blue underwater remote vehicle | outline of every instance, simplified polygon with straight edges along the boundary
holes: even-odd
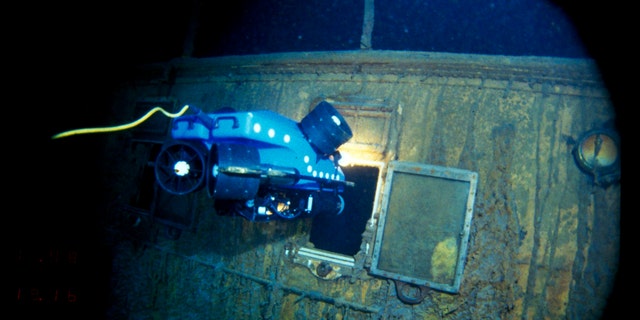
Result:
[[[83,129],[57,134],[56,138],[82,133],[114,131],[132,127],[142,122],[158,109],[172,118],[170,137],[163,144],[154,164],[155,180],[162,190],[177,196],[186,195],[206,188],[208,194],[213,200],[218,215],[239,215],[251,221],[268,221],[274,219],[292,219],[302,216],[312,216],[322,213],[340,214],[344,207],[344,200],[341,194],[346,186],[354,186],[345,177],[338,163],[341,157],[338,148],[352,137],[351,129],[341,114],[328,102],[322,101],[298,123],[275,112],[266,110],[239,112],[229,108],[224,108],[212,113],[205,113],[197,108],[186,106],[179,114],[170,114],[158,107],[135,123],[117,128]],[[183,115],[187,109],[194,111],[187,115]]]
[[[346,121],[332,105],[323,101],[298,123],[272,111],[236,112],[230,109],[224,109],[208,114],[198,110],[195,114],[178,117],[173,120],[171,131],[172,138],[163,145],[155,164],[156,182],[167,192],[177,195],[187,194],[205,187],[209,196],[215,200],[215,206],[219,214],[236,214],[253,221],[267,221],[275,218],[290,219],[322,213],[341,214],[345,202],[340,194],[346,186],[353,185],[347,181],[338,163],[341,156],[337,148],[352,137],[352,133]]]
[[[167,192],[177,195],[190,193],[205,187],[210,197],[215,199],[215,206],[219,214],[236,214],[253,221],[267,221],[273,218],[291,219],[325,212],[340,214],[344,206],[344,201],[340,194],[346,186],[350,186],[338,164],[340,157],[338,147],[353,137],[351,129],[345,120],[330,103],[323,101],[298,123],[279,114],[269,111],[236,112],[225,109],[209,114],[197,110],[195,114],[178,117],[173,120],[171,131],[172,139],[166,141],[158,155],[155,165],[156,182]]]

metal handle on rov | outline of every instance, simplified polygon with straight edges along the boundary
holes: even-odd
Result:
[[[237,118],[233,116],[219,116],[215,118],[215,124],[214,128],[218,128],[220,125],[220,121],[223,120],[232,120],[233,122],[232,128],[239,128],[239,122]]]

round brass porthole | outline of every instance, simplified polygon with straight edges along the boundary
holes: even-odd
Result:
[[[607,186],[618,181],[620,177],[620,148],[618,136],[615,133],[608,130],[591,130],[582,135],[575,145],[573,152],[576,161],[581,170],[593,176],[595,185]]]

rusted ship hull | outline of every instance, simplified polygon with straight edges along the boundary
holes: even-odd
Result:
[[[359,165],[378,168],[375,203],[364,231],[360,251],[352,256],[338,254],[330,257],[345,257],[341,269],[318,275],[318,258],[295,256],[301,249],[315,251],[309,237],[313,222],[309,219],[260,223],[216,214],[210,197],[203,193],[173,203],[183,211],[179,217],[157,217],[150,212],[150,207],[171,206],[155,198],[140,200],[144,189],[150,187],[141,179],[170,121],[110,135],[105,146],[105,182],[114,193],[105,195],[112,205],[103,218],[110,235],[106,241],[114,251],[111,318],[319,319],[428,319],[519,318],[551,319],[566,318],[597,319],[604,310],[618,266],[620,231],[620,184],[599,186],[577,166],[572,151],[579,136],[614,120],[616,116],[595,64],[591,60],[383,51],[295,53],[180,60],[140,67],[134,77],[123,83],[113,98],[121,124],[138,116],[136,107],[161,104],[175,110],[188,103],[208,112],[227,106],[241,111],[270,110],[299,121],[320,101],[329,101],[347,118],[355,136],[340,149],[354,157]],[[371,272],[375,250],[386,180],[390,166],[396,162],[461,169],[476,173],[477,183],[461,269],[455,293],[413,286],[399,288],[400,282]],[[410,245],[396,248],[399,261],[434,249],[420,250],[421,241],[430,236],[427,225],[395,233],[409,233]],[[410,223],[430,224],[423,211],[403,212]],[[415,301],[399,298],[398,289],[405,289]]]

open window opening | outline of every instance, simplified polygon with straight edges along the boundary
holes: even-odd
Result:
[[[355,183],[355,187],[345,189],[343,196],[345,204],[343,212],[339,215],[319,215],[313,218],[309,241],[313,244],[314,248],[350,256],[356,255],[360,249],[362,241],[362,235],[365,230],[367,222],[371,217],[376,197],[380,168],[376,166],[357,164],[342,167],[344,173],[348,180]]]

